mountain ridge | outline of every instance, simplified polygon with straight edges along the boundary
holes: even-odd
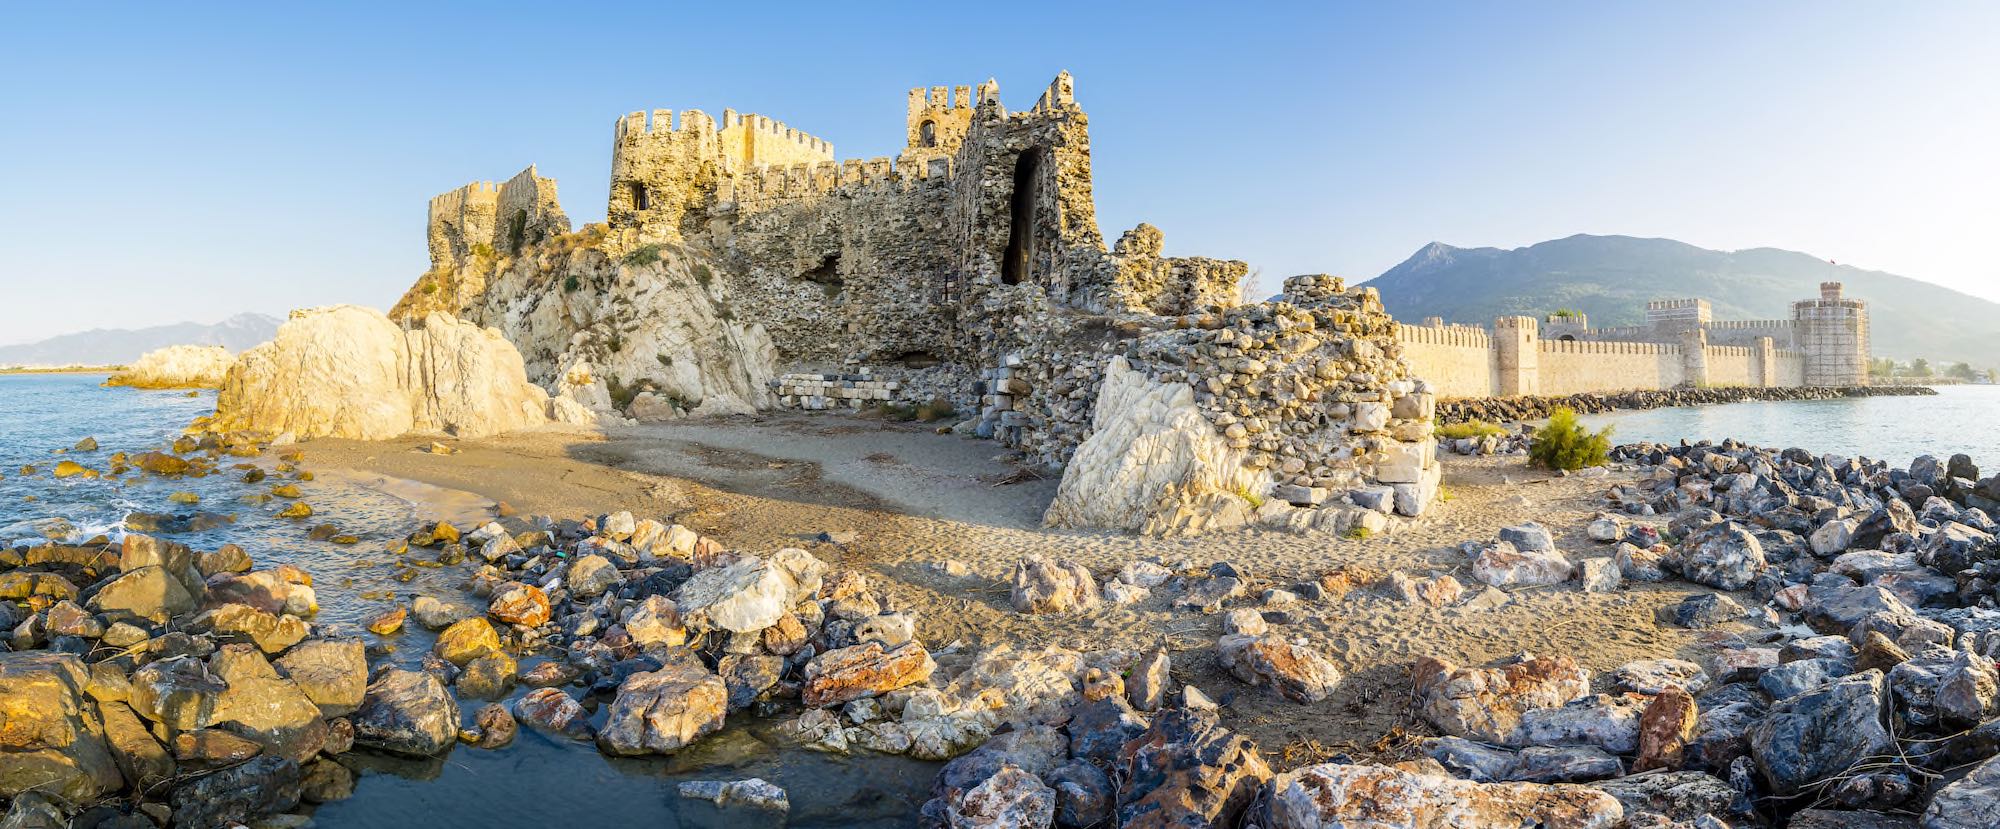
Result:
[[[265,314],[245,311],[213,324],[186,322],[132,329],[100,328],[60,335],[29,343],[0,346],[0,366],[15,367],[105,366],[126,364],[148,351],[171,345],[220,345],[236,353],[273,338],[281,319]]]
[[[1402,262],[1363,284],[1377,287],[1389,312],[1407,323],[1438,315],[1449,322],[1486,325],[1500,315],[1543,316],[1562,307],[1584,311],[1596,327],[1642,324],[1648,299],[1707,298],[1717,320],[1790,319],[1790,302],[1817,297],[1819,282],[1842,281],[1847,296],[1868,301],[1874,353],[1879,356],[1972,362],[1984,366],[2000,365],[2000,304],[1906,276],[1829,262],[1805,253],[1766,246],[1719,252],[1671,239],[1610,235],[1579,234],[1517,248],[1459,247],[1440,242],[1427,243]]]

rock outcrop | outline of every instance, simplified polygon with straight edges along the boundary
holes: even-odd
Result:
[[[146,352],[130,365],[106,380],[106,385],[154,389],[185,388],[218,388],[223,384],[226,373],[236,358],[222,346],[176,345]]]
[[[414,433],[449,433],[464,437],[476,437],[541,425],[549,420],[549,395],[527,381],[520,353],[497,332],[439,313],[432,314],[407,330],[373,309],[347,305],[295,311],[271,341],[245,352],[230,368],[217,400],[217,413],[210,426],[219,431],[245,430],[300,438],[331,437],[378,440]]]
[[[1093,432],[1077,449],[1043,522],[1055,528],[1110,528],[1141,532],[1173,525],[1177,514],[1190,510],[1204,514],[1207,529],[1228,529],[1249,522],[1252,506],[1241,494],[1268,486],[1268,479],[1243,465],[1242,457],[1199,411],[1193,388],[1184,383],[1161,383],[1132,368],[1123,357],[1112,357],[1107,367],[1094,412]]]

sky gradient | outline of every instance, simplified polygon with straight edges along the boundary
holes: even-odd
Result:
[[[1442,3],[1231,7],[1151,2],[1140,6],[1010,3],[965,15],[935,4],[757,4],[755,14],[727,6],[504,4],[7,6],[0,13],[0,154],[10,165],[0,211],[0,344],[97,327],[132,327],[339,302],[388,307],[427,266],[423,228],[428,197],[473,180],[503,180],[531,162],[559,181],[564,208],[577,223],[603,219],[613,119],[638,108],[764,113],[833,142],[841,158],[893,155],[901,146],[906,89],[998,79],[1005,104],[1024,109],[1058,70],[1070,70],[1091,125],[1098,220],[1107,240],[1142,220],[1164,229],[1169,253],[1247,259],[1267,292],[1285,275],[1318,271],[1371,278],[1429,242],[1510,248],[1581,232],[1667,237],[1718,250],[1771,246],[1914,277],[2000,301],[2000,3]]]

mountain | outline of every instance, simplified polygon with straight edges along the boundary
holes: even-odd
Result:
[[[243,313],[214,324],[182,323],[136,329],[100,329],[58,336],[32,343],[0,347],[0,366],[56,366],[79,365],[98,366],[127,364],[149,350],[176,344],[221,345],[236,353],[271,339],[282,320],[263,314]]]
[[[1716,320],[1789,319],[1791,302],[1816,297],[1822,281],[1844,282],[1846,296],[1868,301],[1874,353],[1878,356],[1971,362],[1982,367],[2000,366],[2000,304],[1911,278],[1835,264],[1803,253],[1767,248],[1727,252],[1704,249],[1673,240],[1582,234],[1516,249],[1460,248],[1435,242],[1366,284],[1377,287],[1389,312],[1407,323],[1438,315],[1449,322],[1489,325],[1497,315],[1543,316],[1560,308],[1580,309],[1598,327],[1642,324],[1647,300],[1670,298],[1709,299]]]

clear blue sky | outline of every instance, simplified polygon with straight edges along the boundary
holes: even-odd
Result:
[[[565,208],[578,222],[602,219],[613,118],[631,110],[661,107],[763,112],[832,141],[843,158],[888,155],[899,149],[907,88],[998,79],[1006,104],[1025,108],[1057,70],[1070,69],[1091,122],[1100,224],[1109,238],[1142,220],[1164,228],[1170,252],[1248,259],[1268,287],[1285,274],[1323,271],[1370,278],[1430,241],[1511,247],[1582,232],[1664,236],[1722,250],[1769,245],[1917,277],[2000,300],[2000,13],[1998,3],[1383,3],[1366,5],[1086,4],[561,4],[7,4],[0,16],[0,155],[8,165],[0,222],[0,344],[97,326],[134,326],[337,302],[389,305],[427,265],[422,231],[427,197],[472,180],[505,178],[531,162],[559,180]]]

